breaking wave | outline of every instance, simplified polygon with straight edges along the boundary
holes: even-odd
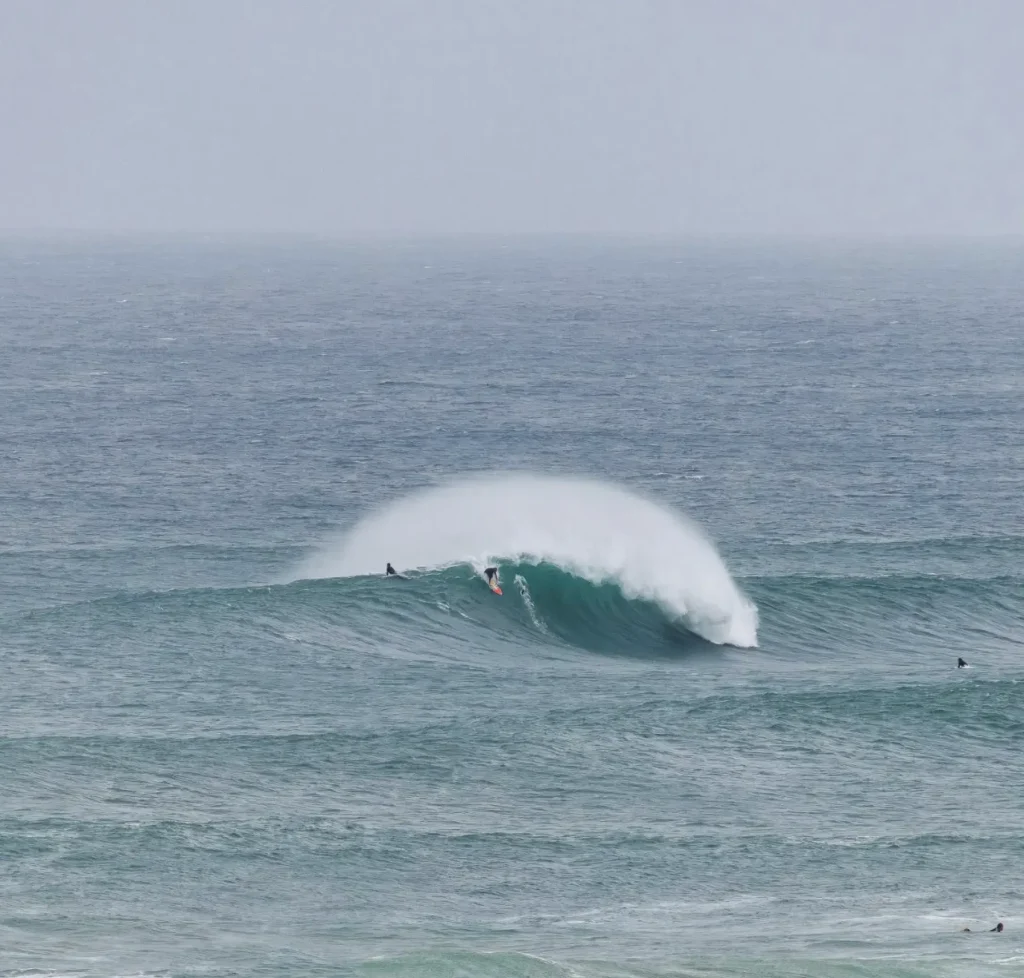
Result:
[[[486,565],[550,565],[600,587],[611,586],[627,599],[655,605],[667,618],[713,643],[753,648],[757,643],[757,609],[735,584],[713,543],[688,519],[663,505],[622,488],[593,480],[523,475],[496,475],[467,479],[406,497],[373,514],[299,566],[292,579],[338,578],[380,574],[388,560],[401,572],[438,570],[466,563],[481,572]],[[512,573],[503,579],[512,585]]]

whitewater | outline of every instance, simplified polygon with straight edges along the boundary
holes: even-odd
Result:
[[[517,474],[495,474],[470,478],[412,495],[361,521],[353,530],[306,562],[295,576],[317,578],[376,574],[388,560],[400,571],[437,570],[465,563],[479,572],[492,563],[549,563],[598,585],[611,581],[628,597],[650,601],[709,641],[743,647],[757,646],[757,610],[734,583],[713,544],[694,524],[669,508],[619,487],[587,479]]]

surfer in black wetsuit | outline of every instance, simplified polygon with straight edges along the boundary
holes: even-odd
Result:
[[[497,568],[492,566],[485,568],[484,572],[488,584],[492,586],[497,583]]]
[[[397,576],[397,573],[390,562],[388,562],[386,568],[386,576]]]
[[[962,657],[958,657],[957,668],[963,668],[968,666],[968,664]]]
[[[996,926],[988,930],[988,932],[1002,933],[1004,929],[1004,926],[1002,922],[998,922]],[[971,932],[971,928],[964,928],[962,932]]]

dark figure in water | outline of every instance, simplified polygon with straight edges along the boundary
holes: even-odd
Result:
[[[998,922],[996,926],[988,930],[988,932],[1002,933],[1004,929],[1004,926],[1002,922]],[[970,928],[964,928],[962,932],[971,932]]]
[[[962,657],[958,657],[957,668],[963,668],[968,666],[968,664]]]
[[[489,585],[493,585],[497,580],[497,567],[487,567],[484,571],[486,579]]]
[[[390,562],[388,562],[386,568],[386,576],[397,576],[397,573]]]

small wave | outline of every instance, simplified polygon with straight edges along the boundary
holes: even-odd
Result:
[[[943,960],[933,956],[924,962],[901,958],[853,959],[831,956],[825,959],[792,958],[781,956],[763,956],[759,958],[719,958],[675,961],[669,966],[653,963],[604,961],[592,959],[581,961],[560,961],[525,952],[505,951],[434,951],[408,954],[400,957],[377,957],[364,962],[357,970],[368,978],[530,978],[752,978],[791,978],[794,974],[811,978],[946,978],[965,974],[963,961],[955,958]],[[991,970],[974,967],[969,974],[994,974]]]
[[[833,646],[839,634],[879,649],[916,642],[923,647],[969,650],[978,642],[990,640],[1011,645],[1020,640],[1020,621],[1024,611],[1020,579],[1009,577],[970,578],[933,575],[835,576],[792,576],[745,578],[743,582],[763,610],[773,638],[794,649]]]
[[[489,563],[549,564],[600,587],[610,583],[627,598],[656,604],[666,616],[713,643],[753,648],[757,643],[757,607],[739,590],[710,539],[680,514],[625,489],[592,480],[520,475],[496,475],[468,479],[407,497],[360,522],[350,533],[321,550],[297,569],[291,579],[351,577],[379,573],[387,560],[401,570],[436,570],[466,563],[480,570]]]
[[[583,978],[586,972],[537,956],[520,952],[483,952],[458,951],[446,953],[427,953],[413,954],[402,957],[379,957],[366,961],[361,970],[368,975],[393,976],[397,978],[444,975],[448,978],[520,978]]]

